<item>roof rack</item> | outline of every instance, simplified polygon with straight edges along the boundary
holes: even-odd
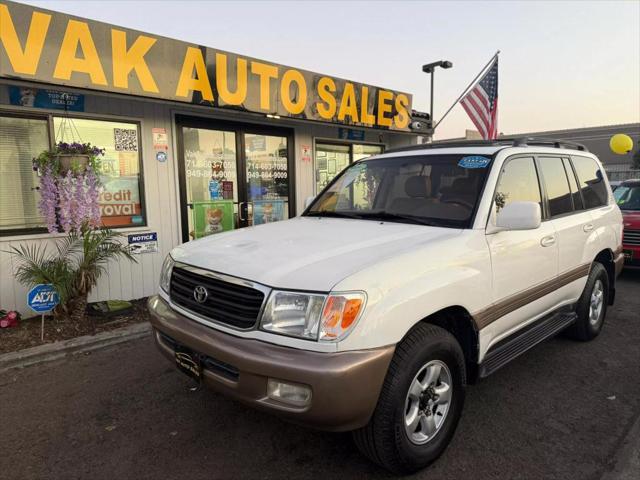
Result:
[[[555,148],[562,148],[573,149],[588,152],[588,149],[582,144],[569,141],[536,137],[502,137],[495,140],[471,140],[449,141],[443,141],[435,143],[414,145],[386,150],[384,153],[391,153],[418,150],[440,148],[473,147],[483,146],[522,147],[535,145],[538,146],[547,146]]]

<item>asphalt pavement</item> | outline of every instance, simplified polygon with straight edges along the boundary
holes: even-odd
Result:
[[[389,474],[364,460],[353,445],[349,434],[334,434],[307,430],[253,410],[207,390],[189,392],[190,382],[157,352],[149,337],[43,365],[0,373],[0,479],[230,479],[391,478]],[[617,304],[609,310],[604,331],[593,343],[577,343],[561,336],[548,341],[469,389],[463,417],[451,446],[433,466],[409,478],[432,479],[598,479],[614,469],[622,451],[631,451],[629,434],[640,417],[640,271],[625,271],[619,282]]]

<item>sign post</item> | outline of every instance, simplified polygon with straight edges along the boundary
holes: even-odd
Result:
[[[33,287],[27,294],[27,302],[29,307],[35,312],[41,314],[41,341],[44,341],[44,322],[45,314],[54,309],[59,302],[59,296],[52,284],[40,284]]]

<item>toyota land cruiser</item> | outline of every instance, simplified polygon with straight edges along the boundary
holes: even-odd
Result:
[[[463,407],[466,385],[490,374],[545,339],[562,331],[581,342],[595,338],[603,328],[607,307],[614,302],[616,278],[624,262],[622,247],[622,218],[599,160],[579,145],[528,139],[410,147],[355,162],[340,174],[294,219],[211,236],[176,247],[163,263],[159,295],[148,300],[157,346],[179,369],[220,392],[300,424],[336,431],[352,431],[356,444],[367,457],[395,473],[414,472],[435,460],[451,441]]]

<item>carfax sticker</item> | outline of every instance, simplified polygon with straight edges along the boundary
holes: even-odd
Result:
[[[466,156],[459,160],[458,165],[459,167],[471,169],[478,168],[484,168],[490,163],[491,159],[483,156]]]

